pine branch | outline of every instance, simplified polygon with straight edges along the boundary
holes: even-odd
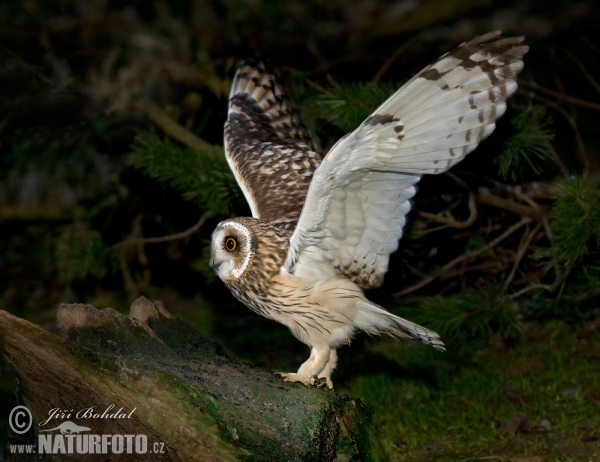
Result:
[[[592,245],[598,251],[600,244],[600,188],[586,181],[580,177],[575,177],[561,185],[559,194],[555,202],[550,224],[554,238],[552,247],[545,249],[538,249],[537,258],[549,260],[556,259],[563,268],[565,277],[575,265],[579,261],[590,252]]]
[[[459,346],[474,340],[481,340],[488,341],[494,334],[498,333],[504,338],[515,337],[522,329],[521,315],[516,303],[508,297],[499,286],[491,284],[476,290],[467,290],[459,294],[451,296],[427,298],[411,311],[412,319],[439,333],[449,346],[453,344]]]
[[[235,204],[241,202],[242,196],[236,181],[222,153],[222,147],[208,145],[202,148],[188,149],[164,139],[153,133],[146,132],[136,136],[133,147],[133,160],[136,165],[149,176],[162,183],[166,183],[181,191],[184,199],[195,202],[209,215],[233,215]]]
[[[336,84],[327,90],[326,94],[321,96],[317,101],[318,106],[322,109],[322,115],[332,124],[347,132],[354,130],[363,121],[383,102],[398,88],[396,85],[388,83],[374,83],[348,82]]]
[[[516,298],[533,291],[539,291],[531,296],[532,310],[539,315],[556,315],[581,317],[598,308],[598,293],[596,289],[600,283],[600,267],[594,263],[600,259],[600,188],[580,177],[574,177],[560,185],[546,232],[551,241],[550,247],[535,249],[532,257],[545,263],[546,268],[557,267],[556,274],[553,282],[549,284],[540,282],[529,285],[512,294],[510,298]],[[541,290],[555,294],[552,299],[543,298]]]
[[[102,277],[108,273],[115,272],[118,268],[118,261],[114,252],[103,240],[98,231],[92,229],[86,224],[77,223],[66,227],[58,238],[55,250],[55,259],[58,270],[59,279],[63,282],[69,283],[77,280],[81,280],[89,276]]]
[[[540,175],[542,169],[540,163],[552,158],[552,152],[549,143],[554,137],[554,132],[550,127],[552,123],[545,110],[542,106],[530,106],[521,110],[510,120],[516,132],[504,142],[504,148],[502,153],[495,161],[499,168],[499,174],[506,180],[516,181],[522,179],[528,169]]]
[[[148,117],[168,135],[179,141],[185,145],[193,149],[212,150],[217,148],[194,134],[178,123],[173,119],[164,111],[158,106],[152,103],[146,103],[142,106],[140,106]]]

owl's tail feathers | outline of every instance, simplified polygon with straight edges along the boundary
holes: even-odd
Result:
[[[354,320],[358,327],[371,335],[386,334],[396,338],[408,338],[419,341],[436,349],[441,351],[445,351],[444,343],[440,340],[440,336],[435,332],[402,318],[397,316],[370,302],[361,302],[358,311],[357,315]]]

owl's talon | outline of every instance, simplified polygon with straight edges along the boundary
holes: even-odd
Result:
[[[275,372],[275,374],[283,378],[284,382],[298,382],[302,383],[307,386],[314,386],[318,388],[326,388],[332,391],[333,387],[333,384],[330,378],[314,376],[309,379],[301,378],[297,373],[293,373]]]
[[[289,377],[290,373],[279,372],[275,372],[274,374],[279,376],[283,378],[285,382],[290,381]]]
[[[309,380],[305,379],[299,377],[297,373],[293,373],[275,372],[275,374],[281,376],[284,380],[286,382],[298,382],[302,383],[307,386],[312,385],[312,384]]]
[[[328,378],[324,377],[317,377],[315,376],[312,380],[311,386],[312,384],[318,388],[326,388],[330,390],[333,389],[333,385],[332,381]]]

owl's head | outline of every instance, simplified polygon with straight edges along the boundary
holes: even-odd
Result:
[[[251,264],[252,259],[256,245],[256,241],[250,229],[240,219],[231,219],[219,223],[212,234],[211,253],[210,265],[221,279],[238,278],[242,275]]]

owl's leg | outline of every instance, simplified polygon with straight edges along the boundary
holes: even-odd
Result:
[[[331,351],[329,347],[325,346],[326,347],[312,347],[309,359],[301,365],[297,372],[298,373],[277,373],[280,375],[287,381],[292,382],[300,382],[306,385],[314,385],[317,378],[326,367],[331,357]]]
[[[333,384],[331,379],[331,375],[337,364],[337,353],[336,349],[330,349],[330,355],[329,359],[324,368],[318,375],[319,381],[326,385],[328,389],[333,389]]]

